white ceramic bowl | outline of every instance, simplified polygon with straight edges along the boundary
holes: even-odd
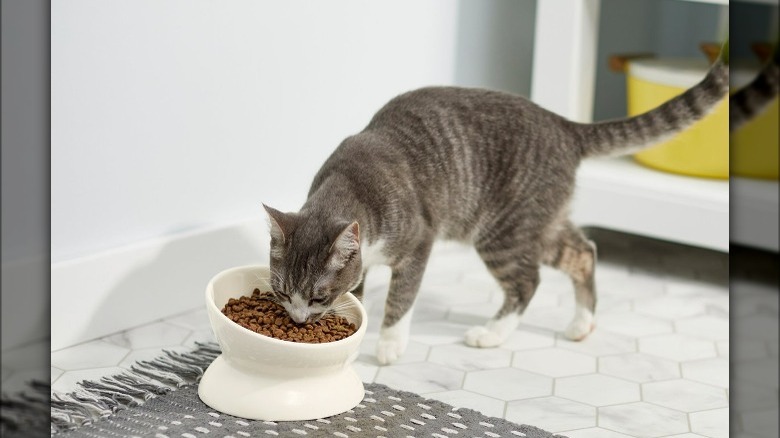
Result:
[[[358,355],[359,347],[366,330],[366,312],[354,295],[348,293],[339,298],[336,303],[348,301],[355,304],[344,316],[359,328],[354,334],[339,341],[316,344],[299,343],[284,341],[258,334],[235,323],[222,314],[221,310],[229,299],[251,294],[254,288],[269,292],[269,269],[265,266],[244,266],[226,270],[216,275],[208,284],[206,290],[206,306],[210,323],[223,352],[208,368],[199,383],[198,393],[202,401],[212,408],[228,414],[249,419],[272,421],[310,420],[339,414],[355,407],[365,397],[363,384],[351,365]]]

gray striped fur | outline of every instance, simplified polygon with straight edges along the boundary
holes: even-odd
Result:
[[[780,89],[780,48],[776,48],[773,57],[762,69],[755,79],[729,97],[729,113],[730,131],[734,131],[740,128],[744,124],[757,116],[764,110],[778,97],[778,92]]]

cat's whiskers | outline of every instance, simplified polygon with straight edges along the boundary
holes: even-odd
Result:
[[[281,274],[277,271],[272,271],[271,274],[272,275],[274,280],[276,280],[276,283],[281,287],[283,283]]]
[[[347,301],[343,301],[336,304],[325,311],[323,315],[347,316],[351,310],[358,306],[353,302],[348,300]]]

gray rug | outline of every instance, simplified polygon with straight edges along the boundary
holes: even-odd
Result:
[[[202,437],[236,438],[264,436],[363,438],[431,437],[438,438],[477,437],[565,438],[528,425],[520,425],[498,418],[488,417],[474,410],[458,408],[411,393],[394,390],[379,384],[366,384],[366,397],[357,407],[340,415],[312,421],[280,422],[251,421],[216,412],[200,401],[197,392],[197,381],[219,352],[217,344],[201,344],[194,352],[183,354],[168,351],[164,357],[136,364],[132,371],[122,375],[103,378],[100,382],[81,382],[81,390],[64,395],[52,395],[51,433],[63,437]]]

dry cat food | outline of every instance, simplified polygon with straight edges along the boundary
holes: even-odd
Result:
[[[231,298],[223,308],[222,313],[238,324],[248,329],[263,335],[287,341],[309,343],[318,343],[338,341],[352,335],[357,329],[355,325],[342,316],[328,315],[314,323],[298,324],[291,319],[283,307],[261,296],[259,289],[254,289],[252,296],[243,296],[237,299]]]

